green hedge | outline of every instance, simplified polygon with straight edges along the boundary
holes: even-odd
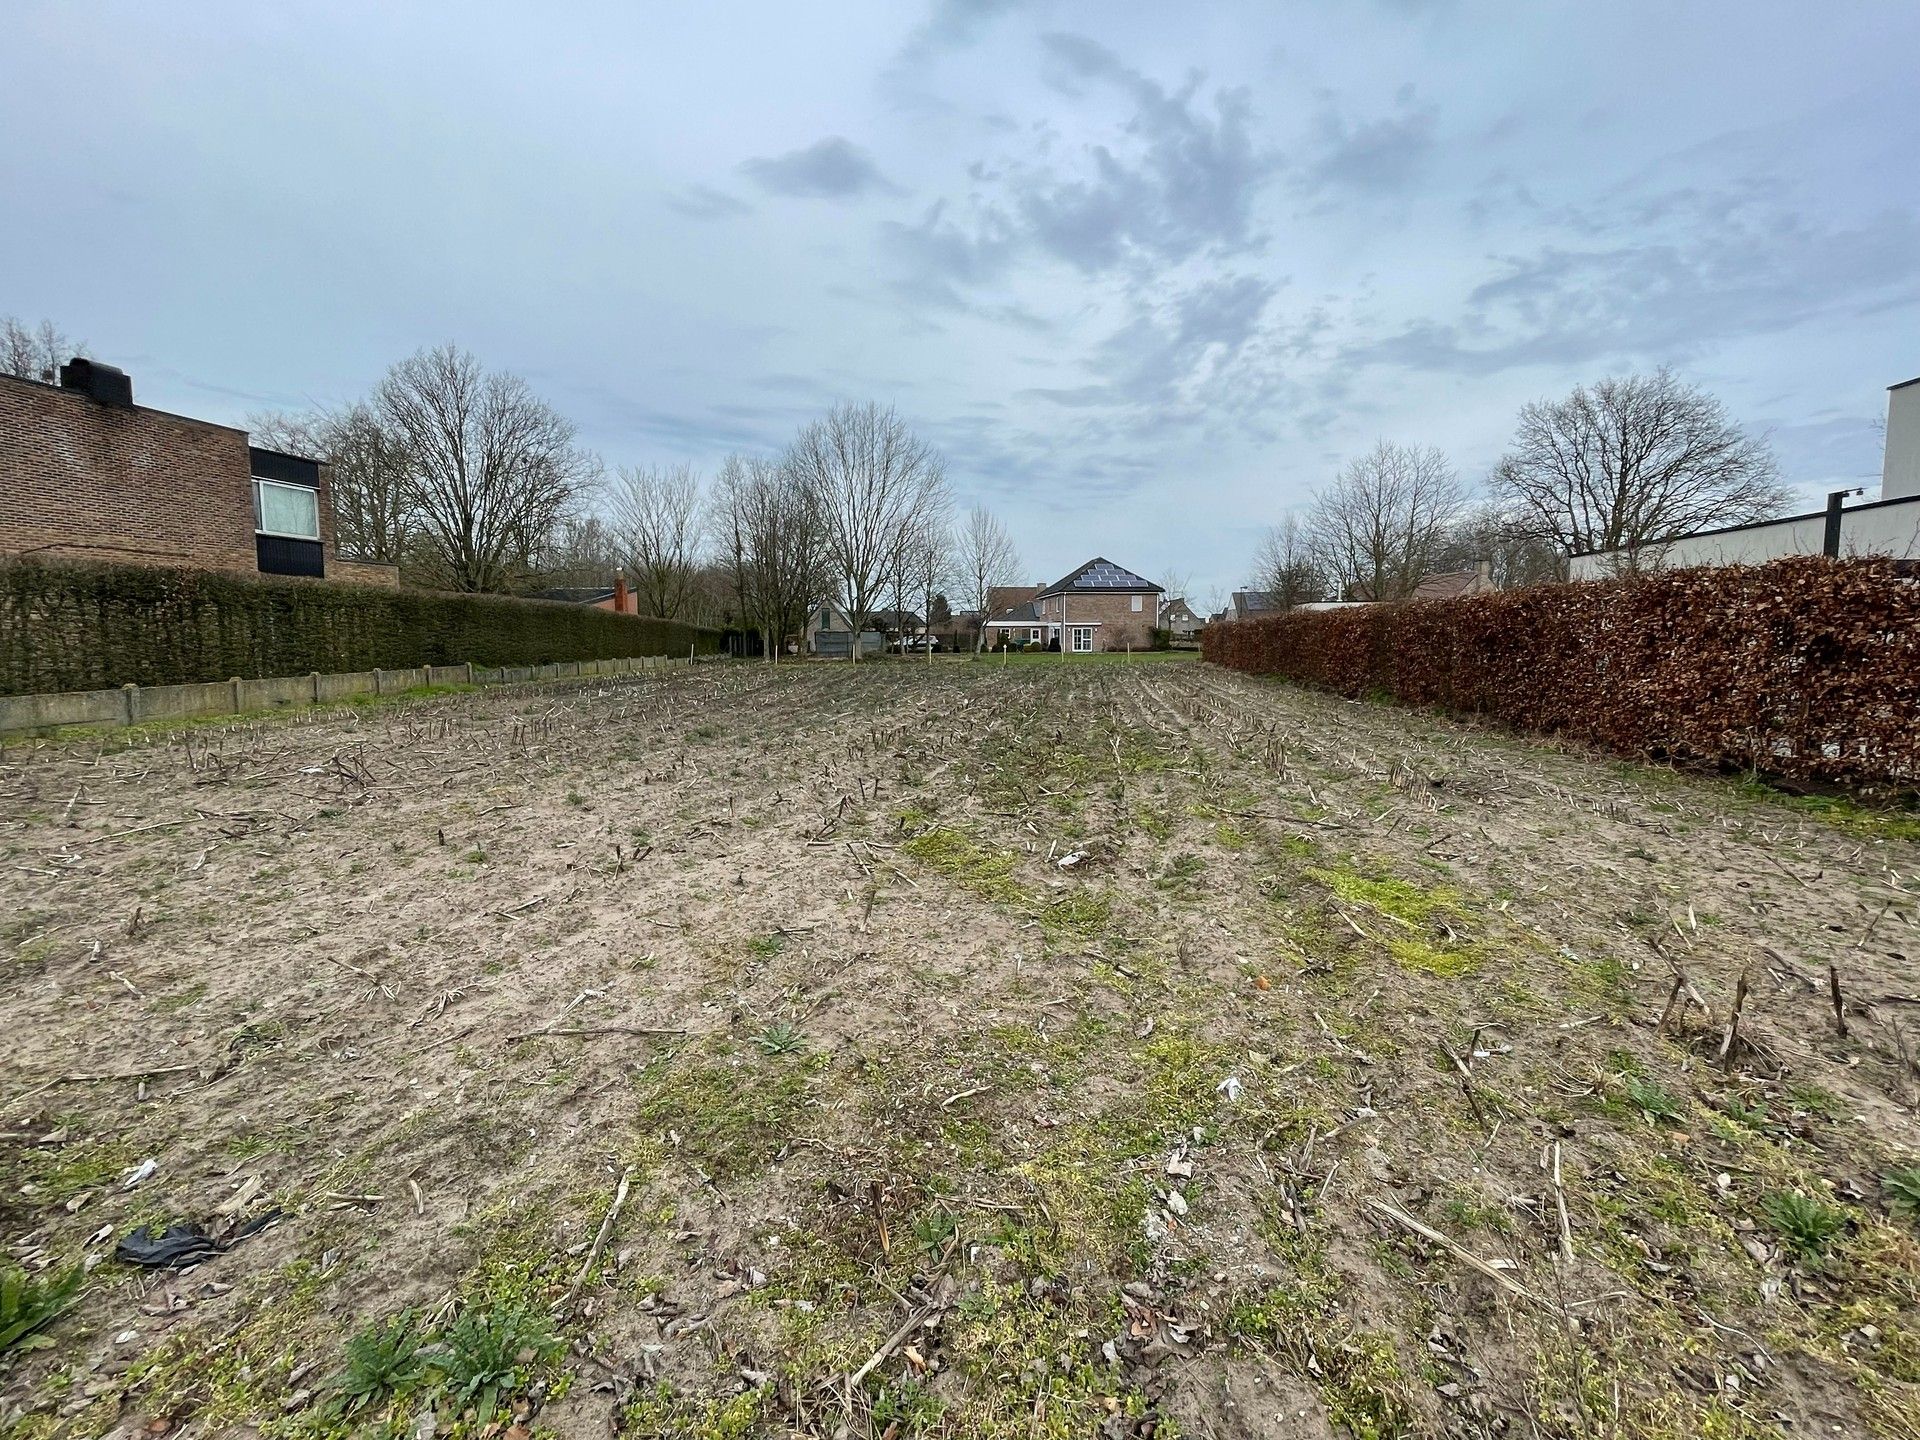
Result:
[[[472,663],[485,667],[653,655],[719,652],[718,631],[558,602],[261,578],[173,568],[0,561],[0,694],[25,694],[300,674]]]

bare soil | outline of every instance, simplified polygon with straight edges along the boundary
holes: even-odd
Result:
[[[0,1362],[0,1434],[751,1436],[1920,1436],[1920,1247],[1898,1172],[1916,1163],[1914,826],[1234,676],[1196,662],[706,665],[663,676],[441,696],[264,721],[15,744],[0,752],[0,1237],[40,1282],[85,1265],[78,1300]],[[277,1211],[274,1224],[182,1274],[112,1258],[133,1229],[192,1221],[218,1234]]]

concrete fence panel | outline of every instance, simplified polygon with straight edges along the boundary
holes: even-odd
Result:
[[[232,682],[204,682],[150,687],[124,687],[126,716],[135,722],[168,719],[182,719],[235,711]]]
[[[182,720],[340,702],[359,695],[394,694],[429,685],[496,685],[599,675],[643,673],[689,662],[686,658],[651,656],[601,661],[490,668],[460,665],[248,679],[29,695],[0,696],[0,734],[47,731],[67,726],[136,724],[149,721]]]

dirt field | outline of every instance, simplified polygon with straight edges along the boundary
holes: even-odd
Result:
[[[8,746],[0,755],[1,1236],[38,1282],[90,1265],[73,1306],[4,1359],[2,1434],[750,1436],[1920,1436],[1920,1258],[1915,1120],[1914,827],[1246,680],[1191,662],[1053,660],[697,667],[662,677],[438,697],[247,724]],[[181,1274],[111,1258],[135,1227],[191,1220],[220,1235],[277,1210],[278,1222]],[[1741,975],[1749,985],[1726,1063],[1727,1022]]]

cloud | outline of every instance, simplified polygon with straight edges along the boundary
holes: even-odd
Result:
[[[1338,188],[1356,192],[1391,193],[1402,191],[1418,178],[1434,151],[1438,112],[1436,106],[1416,104],[1412,87],[1402,87],[1393,115],[1355,124],[1331,105],[1322,110],[1317,123],[1319,152],[1300,177],[1304,189],[1315,191]]]
[[[900,188],[886,178],[865,151],[840,136],[828,136],[809,146],[778,156],[749,159],[740,166],[741,171],[770,193],[792,197],[832,199],[848,199],[871,193],[901,193]]]
[[[1024,394],[1072,410],[1111,409],[1113,423],[1137,430],[1143,417],[1153,429],[1182,424],[1207,411],[1222,413],[1242,409],[1248,397],[1266,393],[1276,374],[1263,320],[1280,285],[1261,277],[1243,274],[1210,278],[1162,300],[1140,299],[1133,316],[1099,343],[1088,360],[1097,382],[1078,386],[1032,388]]]
[[[699,220],[713,220],[737,217],[753,213],[753,207],[745,202],[712,187],[696,184],[666,198],[666,204],[680,214]]]
[[[1020,132],[1030,141],[1025,152],[973,163],[967,173],[977,188],[963,205],[941,199],[913,223],[889,222],[882,232],[911,275],[906,287],[933,296],[992,283],[1028,257],[1050,258],[1091,277],[1118,271],[1143,275],[1205,255],[1225,257],[1258,249],[1265,243],[1252,222],[1256,194],[1278,170],[1278,157],[1255,142],[1252,102],[1245,89],[1223,89],[1202,101],[1202,75],[1192,72],[1178,89],[1169,90],[1084,35],[1051,34],[1042,43],[1056,88],[1091,87],[1120,96],[1128,109],[1106,138],[1071,149],[1043,125]]]
[[[917,63],[942,52],[962,48],[974,42],[995,19],[1021,8],[1026,0],[935,0],[930,18],[912,34],[902,51],[898,63]]]
[[[1529,253],[1501,258],[1496,273],[1470,290],[1457,320],[1418,319],[1391,336],[1348,349],[1347,360],[1479,376],[1521,366],[1688,360],[1721,341],[1779,333],[1818,319],[1853,320],[1920,300],[1920,279],[1910,261],[1920,243],[1920,224],[1910,212],[1888,210],[1852,226],[1826,225],[1745,186],[1714,190],[1682,189],[1635,197],[1613,196],[1562,217],[1561,234]]]

